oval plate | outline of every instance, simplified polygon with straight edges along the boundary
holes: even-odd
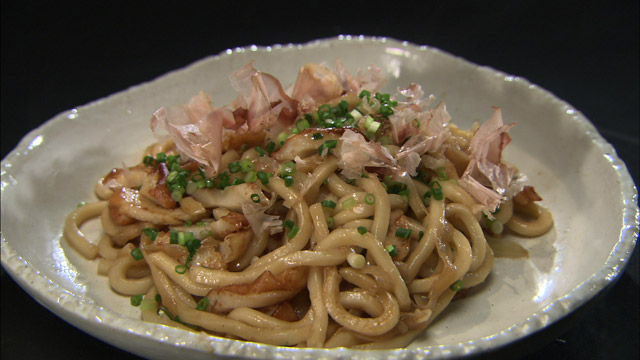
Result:
[[[231,49],[127,90],[60,114],[27,135],[2,162],[2,265],[17,282],[40,303],[73,325],[115,346],[148,358],[211,359],[214,355],[253,358],[299,358],[338,357],[347,359],[368,358],[444,358],[481,353],[507,344],[552,324],[589,300],[620,274],[634,247],[638,230],[637,192],[625,166],[613,149],[578,110],[524,79],[479,66],[434,48],[383,38],[342,36],[301,45],[280,45]],[[182,103],[202,89],[211,94],[216,105],[229,104],[235,95],[227,76],[252,60],[260,70],[277,76],[285,86],[293,83],[299,67],[307,62],[324,62],[330,65],[340,58],[352,72],[375,63],[389,76],[384,91],[391,92],[414,81],[446,102],[453,121],[464,129],[491,116],[491,106],[501,106],[506,123],[517,122],[511,133],[513,141],[504,154],[506,160],[517,165],[529,178],[529,182],[545,199],[542,204],[553,211],[555,226],[549,234],[537,239],[517,239],[530,253],[529,260],[497,259],[491,276],[465,299],[452,303],[421,336],[405,349],[374,351],[287,348],[201,335],[141,321],[138,309],[129,305],[129,300],[110,291],[106,278],[96,275],[97,263],[85,261],[60,240],[65,215],[80,201],[94,201],[93,188],[96,180],[112,168],[137,163],[140,152],[154,140],[149,129],[150,115],[160,106]],[[98,231],[97,226],[89,224],[87,231]],[[25,219],[38,219],[27,224]]]

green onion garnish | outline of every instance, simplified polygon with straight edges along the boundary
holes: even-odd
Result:
[[[269,177],[272,175],[269,173],[267,173],[263,171],[258,171],[257,174],[258,179],[260,179],[263,185],[265,185],[269,184]]]
[[[294,183],[294,180],[292,176],[290,175],[288,175],[284,177],[285,186],[288,187],[292,187]]]
[[[181,191],[177,190],[176,190],[172,192],[171,195],[173,201],[178,202],[182,199],[183,195]]]
[[[260,195],[256,193],[252,193],[250,197],[253,202],[255,203],[259,203],[261,201],[260,196]]]
[[[241,169],[242,172],[245,173],[249,172],[249,171],[253,170],[254,166],[253,162],[249,159],[244,159],[239,162]]]
[[[138,248],[136,248],[131,251],[132,258],[133,257],[136,261],[141,260],[144,258],[144,257],[140,249]]]
[[[405,239],[408,239],[410,236],[412,231],[411,229],[403,228],[398,228],[395,233],[395,236]]]
[[[321,202],[322,207],[331,208],[331,209],[335,209],[336,205],[337,204],[333,201],[329,200],[325,200]]]
[[[266,146],[266,150],[270,155],[275,149],[276,145],[273,141],[269,141]]]
[[[288,175],[292,175],[296,173],[296,164],[292,161],[287,161],[282,164],[280,168],[280,172],[282,177],[284,177]]]
[[[299,230],[298,226],[297,225],[293,225],[293,226],[290,230],[287,235],[289,239],[291,239],[295,237]]]
[[[431,183],[431,191],[434,199],[437,200],[443,200],[444,196],[443,195],[442,188],[439,182],[437,181],[435,181]]]
[[[135,306],[139,306],[142,303],[143,297],[142,293],[137,295],[131,296],[130,301],[131,305]]]
[[[256,181],[257,179],[257,174],[255,171],[251,170],[252,171],[248,171],[244,179],[245,182],[247,183],[251,183]]]
[[[188,268],[184,265],[180,264],[180,265],[175,266],[175,272],[179,274],[183,274],[186,273],[187,269]]]
[[[178,232],[176,231],[171,231],[170,234],[170,244],[178,244]]]
[[[236,173],[241,171],[241,166],[239,161],[234,161],[229,164],[229,171],[232,173]]]
[[[284,222],[283,227],[284,225],[284,227],[289,229],[294,228],[292,227],[296,225],[295,224],[292,220],[288,219]]]
[[[155,300],[157,303],[161,303],[162,301],[161,295],[160,294],[156,294],[155,299]]]
[[[302,131],[310,127],[309,121],[308,120],[303,118],[303,119],[298,120],[296,124],[296,128],[300,131]]]
[[[167,161],[167,157],[165,153],[164,152],[160,152],[156,154],[156,159],[158,162],[162,162]],[[175,159],[175,157],[172,157],[172,159]]]
[[[369,205],[373,205],[375,202],[375,195],[371,193],[369,193],[365,196],[364,201],[365,203]]]
[[[364,226],[358,226],[358,228],[357,229],[360,234],[364,234],[368,232],[368,229]]]
[[[398,253],[397,249],[395,245],[390,245],[386,247],[385,246],[385,251],[387,251],[391,257],[394,257],[398,255]]]
[[[342,205],[345,210],[349,210],[354,207],[356,203],[355,199],[351,198],[347,199],[342,202]]]
[[[186,189],[186,193],[190,195],[194,193],[198,188],[198,186],[196,182],[190,181],[187,184]]]
[[[260,146],[256,146],[255,149],[258,153],[260,157],[263,157],[267,155],[266,151],[261,148]]]
[[[283,132],[279,134],[277,138],[277,142],[281,145],[283,145],[287,139],[288,137],[288,136],[287,132]]]
[[[448,180],[448,177],[446,173],[446,168],[443,166],[441,166],[436,169],[438,177],[438,180],[444,181]]]
[[[370,98],[371,94],[370,92],[366,90],[362,90],[359,95],[359,99],[360,97],[361,99],[365,97]]]
[[[197,304],[197,305],[196,309],[202,311],[206,311],[209,305],[209,300],[207,297],[203,297]]]
[[[331,149],[336,147],[337,145],[337,140],[326,140],[322,145],[318,147],[318,154],[322,156],[329,154],[330,150]]]
[[[233,186],[243,184],[245,183],[245,180],[241,178],[235,178],[231,184]]]
[[[424,235],[424,231],[420,231],[419,234],[418,240],[420,241],[423,237]]]
[[[143,163],[146,165],[151,166],[153,165],[155,160],[152,156],[146,155],[143,159]]]
[[[453,291],[459,291],[463,289],[463,284],[462,280],[458,280],[456,281],[450,285],[449,289]]]
[[[314,133],[312,136],[312,137],[314,140],[318,140],[323,138],[323,134],[318,132],[319,133]]]
[[[150,227],[146,227],[148,228],[143,229],[143,233],[152,241],[156,241],[155,240],[157,237],[158,233],[156,229]]]
[[[327,225],[329,229],[332,229],[335,225],[335,219],[333,217],[329,217],[328,219],[327,217]]]

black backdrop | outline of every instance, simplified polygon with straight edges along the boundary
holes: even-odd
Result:
[[[343,34],[385,36],[436,47],[475,62],[526,78],[557,95],[583,112],[615,147],[638,184],[639,105],[638,76],[638,1],[589,1],[557,2],[402,1],[333,2],[329,1],[269,2],[263,1],[205,2],[91,2],[66,4],[8,1],[2,1],[2,158],[13,149],[22,136],[56,114],[156,77],[206,56],[239,46],[297,43]],[[517,358],[638,359],[638,249],[616,284],[568,319],[525,341],[490,355]],[[30,298],[2,271],[2,356],[9,358],[136,358],[131,355],[84,334],[57,318]]]

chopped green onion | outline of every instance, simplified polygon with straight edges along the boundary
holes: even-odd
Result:
[[[254,169],[254,165],[252,161],[249,159],[244,159],[239,162],[239,163],[241,167],[241,171],[244,173],[246,173]]]
[[[272,175],[269,173],[267,173],[263,171],[259,171],[257,172],[257,176],[261,181],[263,185],[265,185],[269,184],[269,177]]]
[[[243,143],[241,146],[240,150],[243,154],[245,152],[248,146],[246,143]]]
[[[358,226],[358,228],[357,229],[360,234],[364,234],[368,232],[368,229],[364,226]]]
[[[371,94],[370,92],[366,90],[362,90],[359,95],[359,99],[360,97],[361,99],[365,97],[370,98]]]
[[[336,147],[337,145],[337,140],[327,140],[319,147],[318,148],[318,154],[322,156],[323,156],[329,153],[331,149]]]
[[[459,291],[463,289],[463,282],[462,280],[458,280],[456,281],[450,285],[449,289],[453,291]]]
[[[404,189],[400,191],[399,190],[398,195],[400,195],[404,197],[408,197],[410,193],[408,189]]]
[[[209,300],[207,297],[203,297],[197,304],[197,305],[196,309],[202,311],[206,311],[209,305]]]
[[[252,193],[250,197],[253,202],[255,203],[259,203],[261,200],[260,195],[256,193]]]
[[[142,303],[143,297],[142,293],[137,295],[131,296],[130,301],[131,305],[135,306],[139,306]]]
[[[255,149],[258,153],[260,157],[263,157],[267,155],[266,151],[261,148],[260,146],[256,146]]]
[[[152,241],[156,241],[155,240],[157,237],[158,233],[156,229],[149,227],[143,229],[143,233]]]
[[[288,219],[283,223],[284,227],[289,229],[293,228],[293,227],[295,224],[292,220]]]
[[[245,180],[241,178],[235,178],[231,184],[233,186],[243,184],[245,183]]]
[[[390,245],[386,247],[385,246],[385,251],[387,251],[391,257],[394,257],[398,255],[398,253],[397,249],[395,245]]]
[[[329,217],[328,219],[327,217],[327,225],[329,229],[332,229],[335,225],[335,219],[333,217]]]
[[[143,311],[151,311],[155,309],[156,307],[156,303],[154,300],[148,299],[143,299],[141,303],[140,310]]]
[[[175,272],[179,274],[183,274],[186,273],[187,269],[188,268],[184,265],[180,264],[180,265],[175,266]]]
[[[346,179],[345,182],[350,185],[354,185],[356,183],[356,179]]]
[[[374,134],[377,132],[381,124],[380,122],[374,121],[373,122],[372,121],[366,129],[368,133],[369,132],[370,132]]]
[[[408,239],[410,236],[412,231],[411,229],[403,228],[398,228],[395,233],[395,236],[405,239]]]
[[[296,225],[294,225],[290,230],[287,235],[289,239],[291,239],[295,237],[299,230],[298,226]]]
[[[312,136],[312,137],[314,140],[318,140],[323,138],[323,134],[318,132],[319,133],[314,133]]]
[[[186,193],[190,195],[194,193],[198,188],[198,186],[195,182],[191,181],[187,183],[186,189]]]
[[[172,192],[171,195],[173,201],[178,202],[182,199],[183,195],[181,191],[177,190],[176,190]]]
[[[349,210],[355,206],[356,202],[357,201],[353,198],[351,198],[344,200],[342,203],[342,205],[345,210]]]
[[[444,196],[443,197],[442,187],[438,181],[435,181],[431,183],[431,191],[434,199],[437,200],[443,200]]]
[[[252,171],[247,172],[246,177],[245,175],[244,181],[247,183],[251,183],[256,181],[257,179],[257,174],[255,171],[251,170]]]
[[[437,172],[438,178],[438,180],[444,181],[448,180],[448,177],[446,173],[446,168],[443,166],[436,168]]]
[[[232,173],[236,173],[241,171],[241,166],[239,161],[234,161],[229,164],[229,171]]]
[[[157,303],[161,303],[162,302],[162,298],[160,294],[156,294],[155,299],[155,300]]]
[[[178,173],[177,171],[174,171],[170,172],[166,179],[167,182],[172,182],[178,177]]]
[[[295,162],[291,161],[288,161],[283,163],[280,167],[280,172],[282,177],[284,177],[288,175],[292,175],[296,173],[296,166]]]
[[[347,261],[350,266],[357,269],[360,269],[364,267],[366,263],[365,257],[363,255],[355,253],[350,253],[347,258]]]
[[[292,134],[296,134],[296,135],[300,133],[300,130],[298,128],[294,128],[291,130]]]
[[[368,129],[374,121],[373,117],[369,116],[371,115],[366,115],[364,125],[365,129]]]
[[[363,116],[361,112],[357,109],[353,109],[349,114],[353,119],[357,121],[358,120]]]
[[[296,124],[296,128],[300,131],[302,131],[310,127],[309,121],[308,120],[303,118],[303,119],[298,120]]]
[[[190,253],[195,252],[201,245],[201,241],[198,239],[193,238],[193,233],[188,233],[186,234],[191,234],[191,236],[189,240],[185,243],[185,247],[187,248]]]
[[[170,244],[178,244],[178,232],[176,231],[171,231],[170,234]]]
[[[266,146],[266,150],[270,155],[275,149],[276,145],[273,141],[269,141]]]
[[[146,155],[143,160],[143,163],[146,165],[151,166],[153,165],[155,160],[152,156]]]
[[[294,180],[292,176],[290,175],[288,175],[284,177],[285,186],[288,187],[292,187],[294,183]]]
[[[144,257],[140,249],[138,248],[134,248],[131,252],[132,257],[137,261],[142,260]]]
[[[286,140],[287,140],[288,136],[289,135],[285,132],[283,132],[279,134],[277,138],[277,142],[281,145],[283,145]]]
[[[158,162],[162,162],[167,161],[167,157],[165,153],[164,152],[160,152],[156,154],[156,159]],[[172,157],[172,159],[175,159],[175,157]]]
[[[369,205],[373,205],[375,202],[375,195],[371,193],[369,193],[365,195],[364,202]]]
[[[419,234],[418,240],[420,241],[423,237],[424,235],[424,231],[420,231]]]
[[[333,201],[329,200],[325,200],[321,202],[322,207],[331,208],[331,209],[335,209],[336,205],[337,204]]]

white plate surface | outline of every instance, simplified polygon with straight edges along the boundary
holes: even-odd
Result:
[[[87,332],[125,350],[150,358],[212,359],[212,354],[253,358],[444,358],[483,352],[510,343],[555,322],[590,299],[620,274],[634,247],[638,231],[637,192],[625,166],[613,149],[578,110],[524,79],[476,65],[433,48],[382,38],[342,36],[301,45],[280,45],[232,49],[146,83],[59,115],[27,135],[15,150],[2,161],[2,265],[27,292],[59,316]],[[85,261],[60,240],[64,217],[81,201],[92,201],[94,181],[114,167],[135,163],[143,149],[153,141],[149,126],[150,115],[160,106],[182,103],[202,89],[211,94],[216,105],[228,104],[235,96],[227,75],[254,59],[256,68],[277,76],[286,87],[294,81],[298,67],[309,61],[332,63],[339,58],[353,71],[375,63],[388,74],[387,93],[413,82],[446,101],[453,122],[464,128],[491,116],[491,106],[501,106],[506,123],[518,122],[511,132],[513,140],[505,152],[506,160],[516,164],[528,177],[554,215],[555,227],[543,238],[518,240],[531,252],[528,260],[497,259],[491,277],[468,297],[451,305],[426,332],[407,348],[376,352],[287,348],[223,339],[142,322],[137,309],[129,306],[129,299],[112,293],[105,278],[96,275],[97,263]]]

